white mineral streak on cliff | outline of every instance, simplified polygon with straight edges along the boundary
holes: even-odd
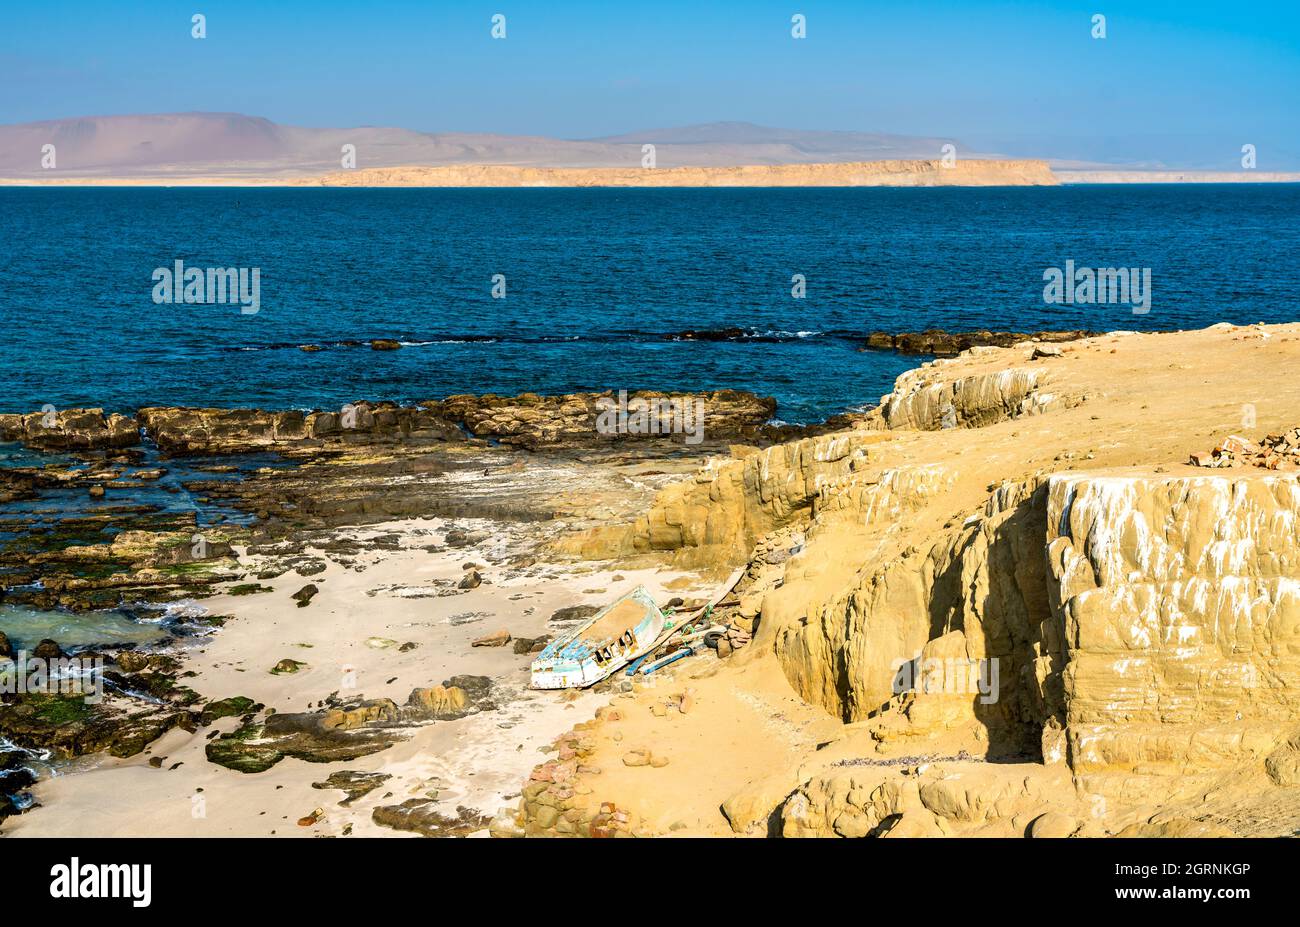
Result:
[[[1185,788],[1195,787],[1188,774],[1262,759],[1292,730],[1300,703],[1300,542],[1295,530],[1300,491],[1294,476],[1261,475],[1164,478],[1082,475],[1056,475],[1048,481],[1049,568],[1067,644],[1068,663],[1063,674],[1071,766],[1077,774],[1122,773],[1104,780],[1110,788],[1133,788],[1133,780],[1158,775],[1181,775]]]

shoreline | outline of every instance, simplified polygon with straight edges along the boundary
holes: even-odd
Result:
[[[972,345],[909,369],[880,406],[823,433],[699,447],[637,442],[585,447],[438,439],[425,419],[298,451],[300,466],[201,489],[258,515],[250,528],[230,528],[228,552],[204,565],[203,608],[223,620],[182,663],[157,671],[203,699],[184,706],[190,720],[128,738],[129,756],[95,758],[33,789],[44,805],[3,821],[3,834],[78,833],[102,818],[105,833],[144,833],[144,800],[164,789],[161,814],[169,833],[525,835],[587,834],[828,836],[1279,833],[1293,812],[1282,716],[1291,717],[1291,651],[1225,649],[1220,635],[1267,632],[1285,647],[1295,607],[1288,578],[1300,574],[1284,535],[1300,496],[1300,439],[1268,469],[1245,460],[1189,465],[1227,435],[1289,434],[1299,399],[1284,372],[1300,358],[1300,325],[1218,325],[1190,332],[1085,334],[1073,340]],[[643,580],[658,597],[698,597],[738,565],[745,575],[714,615],[729,630],[718,646],[655,675],[570,697],[523,690],[530,651],[557,609],[598,606]],[[1148,637],[1124,638],[1119,652],[1169,677],[1154,689],[1181,706],[1177,718],[1108,716],[1131,684],[1107,671],[1108,650],[1086,638],[1062,650],[1063,601],[1109,636],[1151,620],[1133,590],[1141,586],[1182,617]],[[1002,697],[991,706],[941,690],[891,692],[891,661],[983,662],[1001,660]],[[1137,769],[1062,746],[1098,736],[1122,752],[1128,738],[1159,738],[1172,756]],[[246,442],[248,421],[231,430],[168,416],[177,441]],[[1128,541],[1157,533],[1185,574],[1142,576],[1155,554]],[[1219,619],[1244,582],[1262,590],[1246,629]],[[1245,691],[1230,680],[1257,652],[1276,662]],[[1176,752],[1190,729],[1220,745],[1213,754]],[[125,651],[130,680],[147,679],[154,656]],[[498,629],[523,641],[523,649],[471,646]],[[1090,575],[1118,605],[1092,616]],[[1251,554],[1250,524],[1283,531]],[[350,725],[341,739],[320,726],[329,718]],[[1258,514],[1245,517],[1220,504],[1231,497]],[[1228,602],[1183,593],[1207,585]],[[500,407],[465,406],[491,423]],[[1236,552],[1230,561],[1207,553],[1222,542]],[[306,664],[277,675],[270,669],[286,659]],[[345,664],[356,670],[356,689],[342,685]],[[191,816],[195,794],[204,796],[205,818]],[[961,596],[947,587],[947,574],[962,575]],[[1080,710],[1106,717],[1097,731]]]
[[[402,546],[363,557],[350,567],[335,563],[308,578],[291,572],[266,583],[270,591],[251,597],[216,596],[204,607],[230,616],[221,629],[186,657],[187,684],[216,698],[245,697],[281,712],[305,710],[350,681],[365,698],[404,700],[409,689],[470,672],[491,678],[492,707],[459,719],[433,721],[395,728],[392,744],[378,752],[343,762],[314,763],[288,756],[264,772],[246,773],[218,766],[203,756],[211,734],[238,730],[238,718],[225,719],[192,733],[175,728],[132,757],[76,760],[62,775],[40,781],[31,790],[40,805],[4,822],[10,836],[222,836],[248,834],[287,836],[408,836],[445,831],[483,832],[487,820],[518,794],[518,784],[574,718],[598,709],[609,697],[587,691],[568,701],[526,690],[528,657],[506,648],[470,647],[471,640],[505,626],[519,639],[553,631],[552,613],[576,603],[595,603],[644,581],[660,599],[668,598],[663,584],[690,574],[605,570],[546,565],[515,571],[504,565],[520,549],[507,539],[429,554],[419,546],[448,530],[443,519],[390,522],[346,533],[362,537],[398,535]],[[343,772],[389,775],[375,790],[342,807],[346,790],[313,787],[319,781],[346,781]],[[441,591],[461,576],[467,559],[483,566],[483,586],[453,595]],[[297,609],[289,594],[309,579],[321,589],[307,609]],[[281,657],[295,657],[307,665],[291,675],[271,675],[270,666]],[[317,808],[327,812],[308,827],[294,823]]]

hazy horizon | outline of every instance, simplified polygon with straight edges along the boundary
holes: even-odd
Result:
[[[409,130],[593,140],[662,128],[733,121],[803,131],[841,131],[961,139],[971,148],[1003,155],[1203,169],[1237,169],[1243,144],[1256,146],[1259,170],[1300,169],[1300,12],[1283,2],[1232,6],[1205,2],[1003,3],[972,0],[879,11],[850,3],[666,5],[613,10],[588,2],[558,12],[536,2],[447,8],[406,1],[366,5],[285,3],[269,10],[242,1],[209,7],[158,1],[122,11],[82,2],[10,11],[0,46],[0,125],[92,116],[198,112],[246,114],[300,127],[395,127]],[[204,39],[190,35],[195,11],[206,16]],[[791,16],[806,17],[806,38],[793,38]],[[505,15],[505,39],[492,38],[492,16]],[[1094,12],[1105,16],[1105,38],[1094,38]]]

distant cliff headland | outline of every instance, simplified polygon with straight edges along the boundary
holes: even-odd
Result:
[[[938,186],[1053,185],[1068,183],[1286,182],[1300,180],[1300,174],[1220,169],[1140,169],[1133,165],[1003,157],[947,137],[908,136],[866,132],[793,130],[730,122],[645,130],[601,138],[573,139],[481,133],[423,132],[391,127],[311,128],[278,124],[262,118],[230,113],[180,113],[85,117],[0,126],[0,185],[138,186],[278,186],[581,187]]]
[[[1058,184],[1047,163],[1041,160],[959,161],[947,166],[941,160],[888,160],[839,163],[660,168],[555,168],[502,165],[456,165],[432,167],[399,167],[335,172],[315,179],[295,181],[303,185],[389,187],[842,187],[865,186],[1009,186]]]

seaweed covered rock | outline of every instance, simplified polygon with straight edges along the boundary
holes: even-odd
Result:
[[[334,707],[318,712],[272,714],[260,721],[249,721],[234,731],[217,737],[206,745],[206,757],[213,763],[245,773],[258,773],[270,768],[288,756],[308,762],[322,763],[352,760],[383,750],[400,740],[403,735],[394,727],[400,719],[399,708],[389,699],[358,701],[346,707]]]
[[[269,714],[260,720],[250,719],[233,732],[219,736],[206,745],[206,755],[210,762],[246,773],[258,773],[270,768],[287,756],[318,763],[352,760],[378,752],[407,737],[411,725],[432,721],[454,720],[478,711],[495,709],[491,696],[491,681],[485,676],[458,675],[433,688],[414,689],[403,707],[388,699],[327,700],[326,707],[313,712]]]

